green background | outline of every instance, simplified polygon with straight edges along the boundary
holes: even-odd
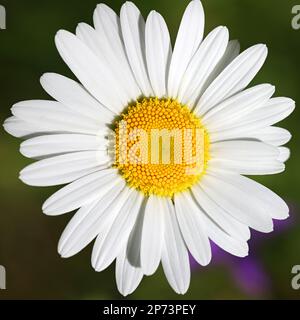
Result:
[[[7,269],[7,290],[0,290],[0,299],[14,298],[21,299],[100,299],[121,298],[116,288],[113,265],[101,273],[94,272],[90,264],[91,245],[78,255],[66,260],[61,259],[57,253],[57,243],[61,233],[71,216],[70,214],[52,218],[43,215],[41,209],[42,202],[57,188],[35,188],[27,186],[18,179],[18,172],[31,161],[21,156],[18,151],[20,140],[13,138],[1,129],[0,136],[1,169],[0,180],[0,263]],[[22,0],[0,1],[7,9],[7,30],[0,31],[0,122],[10,115],[10,107],[20,100],[48,98],[39,84],[39,77],[45,72],[56,72],[73,77],[57,53],[54,43],[54,34],[61,28],[74,31],[77,24],[82,21],[92,23],[92,14],[98,0],[50,0],[46,1]],[[230,267],[213,263],[205,268],[200,268],[193,272],[190,289],[185,296],[177,296],[169,286],[161,270],[151,277],[146,277],[130,299],[173,299],[186,298],[190,299],[299,298],[300,292],[291,288],[291,269],[293,265],[300,264],[299,184],[300,173],[298,166],[300,157],[299,140],[299,109],[296,109],[292,116],[279,125],[290,130],[294,139],[288,144],[293,152],[285,173],[279,175],[260,177],[259,180],[282,196],[291,206],[292,225],[281,233],[275,229],[274,235],[264,235],[260,243],[250,241],[250,255],[255,254],[264,267],[266,275],[270,281],[270,287],[261,293],[250,294],[241,289],[233,279],[230,272]],[[202,0],[206,16],[206,33],[218,25],[224,25],[229,28],[231,39],[239,39],[243,50],[256,43],[266,43],[269,49],[269,55],[265,66],[256,78],[255,83],[269,82],[277,86],[276,95],[292,97],[296,102],[300,99],[300,82],[299,78],[300,64],[300,31],[293,30],[291,26],[291,9],[298,2],[286,0]],[[152,8],[162,13],[166,20],[174,40],[183,11],[189,1],[177,0],[135,0],[145,17]],[[122,1],[108,0],[104,2],[119,11]]]

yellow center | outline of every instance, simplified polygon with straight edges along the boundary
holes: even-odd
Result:
[[[130,186],[134,187],[148,196],[152,194],[171,197],[176,193],[186,190],[199,181],[205,172],[209,158],[209,137],[199,118],[186,107],[175,100],[152,98],[145,98],[127,107],[115,124],[115,166]]]

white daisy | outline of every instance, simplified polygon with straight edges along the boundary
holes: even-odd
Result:
[[[94,28],[84,23],[79,24],[75,34],[62,30],[57,33],[55,40],[60,55],[78,79],[80,84],[61,75],[49,73],[42,76],[41,83],[46,92],[57,101],[32,100],[18,103],[12,107],[13,116],[5,121],[4,128],[12,135],[26,139],[20,150],[24,156],[40,160],[22,170],[20,177],[25,183],[35,186],[49,186],[67,184],[44,203],[43,210],[46,215],[59,215],[78,209],[63,233],[57,249],[63,258],[73,256],[95,239],[91,262],[96,271],[105,270],[116,258],[116,280],[119,291],[124,295],[132,293],[137,287],[143,276],[153,274],[161,263],[169,283],[176,292],[182,294],[188,290],[190,279],[189,251],[201,265],[207,265],[211,259],[210,239],[223,249],[236,256],[245,257],[248,253],[249,228],[264,232],[271,232],[273,228],[272,219],[284,219],[288,217],[288,206],[274,192],[242,175],[259,175],[281,173],[285,168],[284,162],[289,158],[289,149],[281,147],[292,138],[288,130],[272,126],[287,117],[294,110],[294,102],[287,98],[272,98],[275,88],[267,83],[246,89],[267,58],[266,45],[255,45],[240,54],[238,41],[229,41],[227,27],[217,27],[203,39],[204,15],[201,1],[194,0],[188,6],[184,14],[173,51],[166,22],[159,13],[152,11],[145,22],[137,7],[132,2],[126,2],[121,9],[120,18],[105,4],[98,5],[94,13]],[[121,136],[118,125],[124,119],[131,129],[143,129],[147,134],[152,129],[201,129],[204,133],[203,157],[204,167],[193,175],[186,173],[188,161],[181,164],[121,163],[116,156],[122,152],[118,143],[112,144],[112,132],[118,142]],[[191,148],[195,149],[194,137]],[[126,144],[125,153],[130,150]]]

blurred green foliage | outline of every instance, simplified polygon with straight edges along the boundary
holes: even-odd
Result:
[[[29,161],[18,153],[19,141],[1,130],[0,135],[1,158],[0,193],[1,198],[0,227],[0,263],[7,268],[7,291],[0,291],[0,299],[12,298],[25,299],[98,299],[121,298],[116,289],[113,266],[101,273],[95,273],[90,265],[91,246],[76,256],[67,260],[62,260],[57,253],[56,247],[60,234],[70,218],[70,214],[53,218],[44,216],[41,211],[41,204],[56,188],[33,188],[25,185],[18,180],[18,173]],[[92,23],[92,14],[97,2],[96,0],[44,0],[10,0],[1,2],[7,9],[7,30],[0,31],[0,122],[10,115],[10,107],[16,102],[22,100],[48,98],[41,88],[38,78],[45,72],[57,72],[72,77],[71,73],[59,57],[53,41],[56,31],[63,28],[74,32],[77,23],[82,21]],[[300,172],[298,168],[300,158],[299,139],[299,109],[297,108],[293,115],[280,125],[292,131],[293,139],[289,144],[292,151],[292,158],[288,161],[286,173],[258,179],[284,197],[293,206],[294,226],[276,237],[266,236],[262,245],[258,249],[250,241],[250,254],[255,252],[264,264],[271,281],[271,290],[259,296],[248,296],[240,290],[232,280],[227,269],[213,265],[200,269],[193,273],[190,289],[185,296],[178,296],[171,290],[161,270],[153,276],[145,278],[134,294],[128,298],[135,299],[173,299],[186,298],[193,299],[300,298],[300,292],[292,290],[290,285],[292,264],[300,264],[300,230],[298,219]],[[268,60],[255,80],[255,84],[269,82],[277,86],[277,96],[287,96],[300,101],[300,31],[293,30],[291,26],[291,9],[298,1],[281,0],[203,0],[206,16],[206,33],[218,25],[226,25],[230,31],[231,39],[239,39],[243,49],[256,43],[267,43],[269,50]],[[188,3],[188,0],[135,0],[145,16],[153,9],[162,13],[166,20],[174,41],[183,10]],[[122,0],[105,0],[106,3],[119,12]]]

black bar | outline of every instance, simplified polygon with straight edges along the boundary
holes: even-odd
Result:
[[[64,316],[68,319],[81,317],[85,320],[104,319],[163,319],[167,318],[176,319],[198,319],[206,317],[213,318],[217,316],[233,318],[235,316],[240,319],[246,317],[262,318],[265,315],[269,318],[271,314],[281,315],[286,317],[289,314],[297,314],[300,309],[299,301],[289,301],[285,300],[281,301],[235,301],[231,300],[225,301],[214,301],[182,300],[171,301],[169,300],[130,300],[90,301],[86,300],[78,301],[54,301],[46,300],[42,301],[8,300],[1,300],[0,305],[1,319],[6,319],[5,315],[7,315],[7,320],[18,316],[18,319],[44,319],[45,316],[55,319],[60,319]]]

